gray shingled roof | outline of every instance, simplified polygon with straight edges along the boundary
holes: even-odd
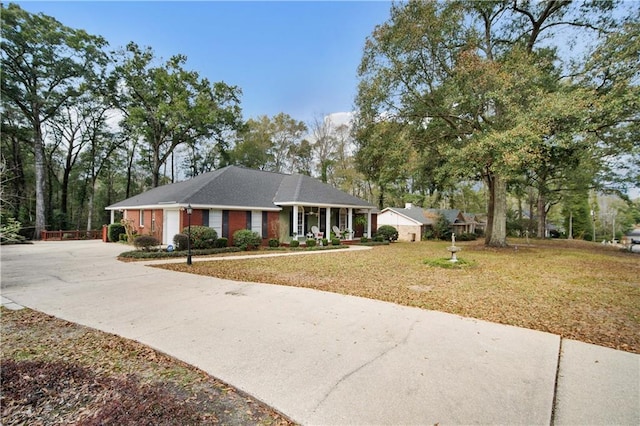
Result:
[[[407,217],[417,222],[422,225],[428,225],[433,224],[433,220],[425,216],[425,212],[422,208],[414,206],[408,209],[406,208],[389,208],[387,209],[393,211],[396,213]]]
[[[373,206],[362,200],[321,182],[311,177],[297,174],[289,175],[250,169],[234,166],[229,166],[224,168],[197,176],[189,180],[155,188],[107,207],[108,209],[132,208],[168,204],[185,204],[233,207],[247,207],[259,209],[275,209],[281,204],[315,204],[349,206],[364,208],[372,208]]]
[[[441,214],[453,225],[458,219],[459,210],[453,209],[425,209],[414,206],[410,208],[388,208],[388,209],[405,216],[423,225],[431,225],[435,223],[437,216]]]

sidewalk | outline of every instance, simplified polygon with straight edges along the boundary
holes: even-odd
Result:
[[[150,268],[138,263],[120,263],[114,258],[123,248],[99,242],[52,242],[2,248],[2,299],[75,322],[134,339],[194,365],[260,399],[300,423],[321,425],[505,424],[640,424],[640,355],[564,340],[555,335],[372,300],[299,288],[238,282]]]

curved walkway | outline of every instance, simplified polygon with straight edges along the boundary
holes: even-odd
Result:
[[[95,241],[45,242],[29,245],[1,247],[2,303],[22,305],[74,322],[139,341],[193,365],[249,393],[302,424],[334,425],[493,424],[640,424],[640,356],[559,338],[555,335],[377,301],[299,288],[238,282],[164,270],[115,260],[123,246]]]

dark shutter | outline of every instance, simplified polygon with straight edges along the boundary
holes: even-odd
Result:
[[[202,212],[202,225],[208,227],[209,227],[209,215],[210,213],[208,209],[203,209]]]
[[[252,228],[252,212],[250,211],[246,211],[246,229],[251,230]]]
[[[222,237],[229,238],[229,211],[227,210],[223,210],[222,213]]]
[[[268,212],[266,211],[262,211],[262,238],[268,238]]]

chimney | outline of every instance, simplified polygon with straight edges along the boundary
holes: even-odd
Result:
[[[405,203],[405,209],[411,209],[412,207],[412,203]]]

